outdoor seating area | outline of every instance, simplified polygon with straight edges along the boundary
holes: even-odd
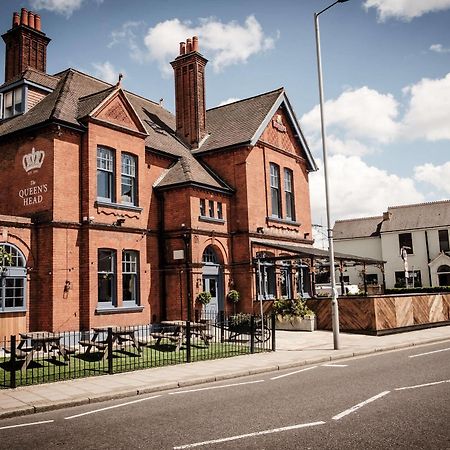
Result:
[[[144,326],[124,327],[110,326],[94,327],[90,330],[55,333],[49,332],[29,332],[14,336],[0,344],[0,388],[4,388],[103,374],[109,374],[145,368],[184,363],[194,361],[221,358],[250,353],[273,350],[274,342],[268,339],[261,340],[261,332],[257,327],[240,329],[238,335],[235,329],[229,329],[230,318],[216,316],[211,320],[193,322],[177,320]],[[267,326],[271,319],[266,318]]]

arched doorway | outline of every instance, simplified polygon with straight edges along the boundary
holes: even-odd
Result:
[[[439,286],[450,286],[450,266],[446,265],[441,265],[437,270],[437,271]]]
[[[202,274],[203,291],[211,293],[211,300],[209,304],[205,306],[203,310],[207,318],[212,318],[220,311],[224,309],[224,299],[223,276],[223,270],[217,253],[213,246],[209,245],[204,251],[202,256],[203,270],[202,268],[203,276]]]

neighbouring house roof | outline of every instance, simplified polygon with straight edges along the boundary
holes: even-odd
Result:
[[[380,229],[383,218],[382,216],[374,216],[376,217],[371,217],[342,220],[337,220],[334,225],[333,232],[333,236],[335,240],[345,239],[360,238],[373,237],[380,236]]]
[[[450,200],[445,200],[441,201],[431,202],[425,203],[399,206],[389,207],[387,212],[390,218],[382,223],[381,232],[402,231],[427,228],[446,227],[450,227]]]
[[[203,154],[207,152],[224,148],[248,145],[254,146],[280,106],[284,108],[295,131],[295,136],[304,150],[309,170],[318,170],[304,137],[301,131],[294,112],[286,95],[284,88],[280,88],[273,91],[207,110],[206,115],[206,120],[208,137],[198,149],[193,150],[193,154]]]

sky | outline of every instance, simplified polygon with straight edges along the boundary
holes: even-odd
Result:
[[[390,206],[450,199],[450,0],[350,0],[336,5],[320,16],[321,47],[323,65],[331,214],[332,220],[379,215]],[[53,40],[49,43],[47,70],[51,74],[71,67],[113,83],[122,72],[124,88],[155,101],[163,99],[165,107],[174,112],[173,72],[169,62],[177,56],[180,42],[194,35],[199,35],[200,52],[209,60],[206,75],[206,96],[207,108],[260,94],[284,86],[320,171],[309,174],[313,223],[326,226],[326,218],[315,41],[313,15],[334,2],[327,0],[158,0],[2,0],[0,4],[0,26],[3,33],[11,27],[12,13],[25,7],[39,13],[42,19],[42,30]],[[4,61],[4,46],[0,46],[0,60]]]

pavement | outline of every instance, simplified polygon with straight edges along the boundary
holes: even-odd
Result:
[[[0,419],[115,399],[136,396],[165,390],[241,377],[249,375],[350,358],[386,351],[439,342],[450,341],[450,325],[382,336],[373,336],[344,333],[340,333],[340,350],[333,350],[333,333],[328,331],[301,332],[295,331],[276,331],[276,351],[262,354],[244,355],[230,358],[140,370],[126,373],[99,376],[45,384],[21,387],[14,389],[4,389],[0,391]]]

